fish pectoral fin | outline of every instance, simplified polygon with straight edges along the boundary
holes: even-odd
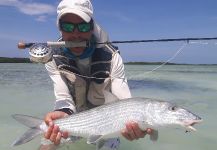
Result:
[[[100,150],[104,145],[105,144],[105,140],[103,139],[101,139],[97,141],[96,146],[96,150]]]
[[[72,142],[75,142],[82,139],[82,137],[76,136],[71,136],[65,140],[68,142],[68,141]]]
[[[98,140],[99,142],[102,137],[102,135],[90,135],[87,139],[87,144],[97,144]]]
[[[153,130],[152,128],[152,132],[150,136],[150,140],[153,141],[157,141],[158,137],[158,131],[157,130]]]

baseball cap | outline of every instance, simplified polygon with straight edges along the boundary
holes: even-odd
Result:
[[[57,24],[59,28],[59,21],[63,15],[70,13],[75,14],[81,17],[85,22],[89,22],[91,19],[93,15],[93,8],[90,0],[62,0],[59,4],[57,8]]]

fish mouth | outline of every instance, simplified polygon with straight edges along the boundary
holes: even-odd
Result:
[[[186,128],[187,129],[186,132],[195,131],[197,131],[193,126],[196,124],[200,123],[204,120],[201,119],[199,120],[193,120],[185,122],[185,125],[184,125]]]

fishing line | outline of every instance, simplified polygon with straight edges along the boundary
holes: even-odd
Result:
[[[217,42],[213,43],[207,42],[200,42],[192,41],[188,43],[190,44],[194,44],[207,45],[217,45]]]
[[[172,56],[166,61],[160,65],[156,67],[150,71],[145,72],[144,74],[146,75],[152,73],[158,69],[162,67],[174,59],[179,55],[177,54],[180,54],[183,50],[188,44],[189,43],[183,43],[179,49],[178,47],[178,49],[174,54],[173,56]]]
[[[185,43],[183,43],[180,48],[178,48],[174,54],[166,61],[160,65],[156,67],[150,71],[145,72],[144,74],[146,75],[152,73],[158,69],[162,67],[177,57],[183,50],[188,44],[187,42]],[[100,78],[91,76],[87,76],[74,73],[73,74],[83,78],[94,79],[108,79],[106,78]],[[116,78],[125,80],[126,78],[117,77],[109,75],[109,76],[108,78],[112,79]]]
[[[207,45],[211,43],[206,42],[195,42],[191,41],[193,42],[189,42],[189,44],[194,44]]]
[[[187,42],[182,44],[180,48],[178,48],[178,49],[174,55],[172,56],[166,61],[160,65],[154,68],[150,71],[144,72],[144,75],[150,74],[157,70],[161,68],[165,65],[170,62],[178,56],[188,44],[194,44],[207,45],[209,44],[210,46],[211,43],[206,42],[198,41],[200,42],[196,41],[190,41],[186,40]],[[217,45],[217,42],[213,43],[212,44],[213,44]]]

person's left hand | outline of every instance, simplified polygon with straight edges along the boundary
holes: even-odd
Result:
[[[125,130],[122,131],[122,135],[128,140],[132,141],[134,140],[138,140],[140,138],[144,138],[146,134],[150,134],[149,135],[152,133],[152,129],[149,128],[144,131],[140,129],[137,123],[133,122],[130,122],[126,124],[126,126]]]

